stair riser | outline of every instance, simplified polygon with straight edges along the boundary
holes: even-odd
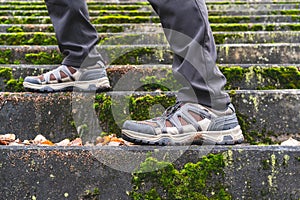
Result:
[[[223,5],[215,5],[207,4],[207,8],[209,11],[216,10],[230,11],[237,10],[276,10],[293,9],[297,9],[299,8],[297,3],[277,4],[253,4],[249,3],[251,4],[245,4],[241,5],[237,4]],[[149,5],[88,5],[89,10],[93,11],[94,10],[101,10],[99,9],[106,10],[137,10],[141,9],[146,10],[144,9],[152,10],[151,6]],[[34,6],[28,5],[0,5],[0,10],[46,10],[46,6],[42,4],[40,5],[32,5]]]
[[[236,63],[251,64],[255,63],[258,64],[283,64],[287,63],[292,64],[298,64],[300,59],[300,53],[299,55],[300,48],[299,44],[273,44],[259,45],[245,44],[243,45],[218,45],[217,50],[218,56],[217,63],[224,64],[232,64]],[[144,45],[136,46],[132,45],[128,46],[109,46],[103,45],[98,47],[99,52],[101,53],[108,64],[124,65],[129,64],[137,65],[142,64],[171,64],[173,61],[173,54],[168,45],[158,46],[148,46]],[[27,64],[57,64],[61,62],[62,58],[57,46],[0,46],[1,55],[5,56],[5,60],[1,60],[1,64],[10,64],[14,63]]]
[[[245,31],[243,32],[252,31],[300,31],[300,25],[297,23],[275,23],[267,24],[263,23],[247,24],[249,23],[243,24],[216,24],[210,23],[211,27],[214,32],[217,31],[229,32],[236,31]],[[162,32],[162,29],[159,23],[154,23],[152,24],[118,24],[112,25],[113,24],[98,25],[96,24],[94,25],[98,33],[121,33],[126,32],[124,33],[141,32]],[[19,24],[12,25],[0,24],[0,32],[54,32],[53,26],[49,24],[40,24],[42,25],[35,24],[31,24],[17,25]]]
[[[271,15],[271,16],[265,15],[267,16],[226,16],[222,17],[214,16],[209,17],[209,21],[216,24],[221,23],[275,23],[286,22],[295,23],[300,22],[300,17],[296,15],[292,16]],[[91,17],[90,19],[92,24],[106,24],[139,23],[159,23],[160,19],[156,16],[145,17],[143,16],[134,17],[126,16],[105,16],[103,17]],[[34,17],[0,17],[1,21],[0,24],[52,24],[52,23],[49,17],[39,16]]]
[[[134,188],[132,174],[118,169],[128,170],[130,168],[138,167],[140,163],[144,161],[149,154],[160,161],[169,161],[178,169],[182,169],[186,163],[199,163],[205,151],[223,158],[225,166],[220,168],[222,174],[209,177],[205,183],[209,187],[217,184],[227,189],[226,191],[234,200],[243,197],[247,199],[290,199],[295,200],[299,199],[299,183],[300,177],[298,171],[300,166],[299,157],[299,149],[284,147],[217,147],[213,149],[194,147],[174,147],[167,149],[158,149],[154,147],[108,148],[59,148],[31,147],[27,148],[9,147],[1,147],[0,157],[1,161],[1,171],[2,199],[42,199],[46,198],[53,199],[62,199],[66,198],[73,199],[87,198],[108,199],[132,199],[126,194]],[[151,184],[154,179],[151,175],[145,185]],[[169,157],[178,156],[176,162]],[[159,190],[158,185],[150,187]]]
[[[282,42],[291,43],[300,43],[300,31],[294,31],[288,32],[215,32],[214,34],[215,44],[234,44],[241,43],[239,44],[248,43],[252,44],[259,43],[278,43]],[[109,45],[116,45],[139,44],[168,44],[168,43],[163,32],[159,33],[134,33],[112,34],[104,34],[106,33],[99,34],[100,40],[100,44]],[[0,45],[56,45],[57,43],[54,33],[0,33]]]
[[[241,90],[282,89],[300,89],[300,66],[253,66],[249,67],[233,66],[221,66],[219,67],[227,79],[227,83],[225,87],[226,90],[236,90],[243,89]],[[153,91],[158,89],[163,90],[177,90],[179,87],[179,83],[175,81],[175,79],[172,74],[171,66],[141,66],[137,67],[119,66],[113,66],[108,68],[107,70],[111,86],[113,89],[117,85],[119,80],[126,78],[129,74],[134,75],[135,79],[134,80],[140,85],[145,85],[147,89]],[[58,66],[35,66],[38,68],[33,68],[29,66],[24,66],[18,67],[9,65],[2,68],[0,64],[0,91],[5,92],[13,92],[24,91],[23,87],[18,87],[18,85],[9,85],[8,82],[14,79],[20,83],[22,83],[21,79],[23,79],[27,76],[36,76],[46,72],[57,67]],[[160,84],[159,86],[152,84],[154,83]]]
[[[234,10],[228,11],[220,11],[212,10],[208,12],[209,16],[220,16],[229,15],[233,16],[248,15],[299,15],[300,13],[299,9],[283,10],[275,10],[270,9],[272,10],[246,10],[238,11]],[[89,11],[89,15],[92,17],[99,16],[116,15],[131,16],[153,16],[157,14],[153,11],[149,10],[150,11],[114,11],[106,10],[108,11],[102,10],[104,11]],[[19,10],[8,10],[4,11],[0,11],[0,16],[47,16],[49,15],[47,11],[45,10],[35,10],[27,11],[22,10],[18,11]]]
[[[125,119],[133,118],[140,120],[160,115],[164,111],[162,104],[166,107],[173,105],[176,99],[173,93],[166,95],[162,95],[155,93],[145,96],[145,93],[136,94],[129,99],[129,92],[119,93],[114,92],[107,96],[103,94],[98,96],[96,101],[94,94],[88,94],[82,97],[78,93],[56,94],[50,94],[46,95],[25,93],[21,94],[9,94],[1,93],[0,133],[15,133],[20,139],[33,139],[37,134],[41,134],[54,141],[59,141],[66,138],[74,138],[77,134],[76,130],[83,125],[88,127],[88,129],[81,129],[80,133],[90,138],[100,134],[101,130],[106,132],[119,134],[120,128]],[[292,133],[294,137],[299,137],[300,104],[295,103],[300,101],[300,94],[298,90],[289,90],[285,91],[239,91],[231,94],[232,100],[236,108],[243,131],[247,142],[254,143],[261,142],[265,143],[282,141],[291,135]],[[97,109],[95,114],[93,106]],[[102,128],[99,128],[97,124],[100,124]],[[85,132],[90,130],[93,133]],[[81,116],[80,121],[78,116]]]

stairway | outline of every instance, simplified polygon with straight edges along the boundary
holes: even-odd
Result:
[[[141,120],[158,115],[175,102],[174,90],[178,89],[178,84],[171,74],[172,53],[165,38],[157,16],[147,1],[133,0],[106,1],[102,0],[87,1],[91,19],[101,38],[98,48],[108,64],[107,70],[112,87],[111,91],[95,94],[83,94],[77,91],[65,93],[31,93],[23,90],[22,81],[28,75],[37,75],[56,67],[62,59],[58,49],[52,25],[43,0],[0,1],[0,134],[13,133],[22,140],[31,139],[40,133],[53,142],[80,136],[86,141],[92,141],[96,136],[104,133],[120,135],[120,128],[124,120],[131,118]],[[300,199],[300,192],[298,187],[300,178],[299,167],[300,147],[284,147],[277,145],[289,138],[300,139],[300,7],[300,0],[261,0],[245,1],[207,0],[209,19],[217,46],[218,57],[217,64],[228,80],[225,88],[229,93],[237,110],[238,117],[246,139],[244,144],[232,147],[228,146],[215,147],[206,151],[227,156],[225,179],[220,182],[230,184],[227,188],[233,199]],[[111,160],[122,166],[120,159],[130,160],[141,155],[141,161],[147,152],[161,151],[165,154],[184,151],[179,160],[185,163],[201,160],[199,147],[175,147],[168,149],[162,148],[137,146],[125,148],[127,153],[122,154],[122,148],[110,147],[101,148],[85,147],[64,148],[60,147],[21,147],[1,146],[1,175],[6,178],[0,179],[4,188],[3,197],[9,198],[42,199],[46,197],[57,199],[86,199],[94,197],[104,199],[128,199],[126,192],[131,190],[131,176],[128,172],[134,170],[123,170],[106,163]],[[182,163],[174,159],[175,167],[182,167]],[[115,155],[110,158],[106,158],[106,154]],[[107,159],[102,163],[101,156]],[[93,191],[97,187],[100,193]],[[73,187],[68,184],[75,182]],[[94,178],[88,179],[89,174]]]

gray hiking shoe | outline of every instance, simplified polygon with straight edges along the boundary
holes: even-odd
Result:
[[[142,121],[126,120],[123,126],[122,133],[123,140],[124,139],[137,144],[164,145],[175,145],[198,144],[231,144],[242,143],[244,138],[236,116],[234,107],[230,104],[228,108],[223,111],[219,111],[208,108],[199,104],[178,102],[174,106],[167,109],[164,114],[160,117],[148,120]]]
[[[109,80],[107,76],[105,66],[101,61],[92,66],[77,68],[69,67],[62,65],[57,68],[39,76],[30,76],[26,77],[23,83],[24,88],[32,91],[47,92],[67,91],[71,91],[75,89],[82,91],[89,91],[108,90],[110,87]]]

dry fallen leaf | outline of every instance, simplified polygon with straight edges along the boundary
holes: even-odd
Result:
[[[281,143],[282,146],[300,146],[300,141],[298,141],[292,138],[289,138],[289,139]]]
[[[41,144],[43,142],[47,141],[47,140],[44,136],[39,134],[39,135],[36,136],[33,141],[34,144]]]
[[[9,143],[14,141],[16,140],[16,136],[13,134],[3,134],[5,135],[0,135],[0,145],[9,145]]]
[[[16,138],[15,134],[3,134],[5,135],[0,135],[0,140],[12,141],[16,140]]]
[[[40,143],[42,145],[51,146],[55,145],[51,142],[52,141],[47,140],[43,141]]]
[[[108,136],[105,136],[103,137],[104,141],[102,143],[102,145],[107,145],[111,140],[112,139]]]
[[[57,143],[55,143],[55,145],[60,146],[68,146],[70,144],[70,140],[69,139],[65,139]]]
[[[81,138],[77,138],[75,139],[69,143],[69,146],[82,146],[82,139]]]

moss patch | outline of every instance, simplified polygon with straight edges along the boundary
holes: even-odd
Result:
[[[51,53],[42,52],[36,53],[30,53],[25,55],[25,58],[26,62],[37,65],[40,64],[55,64],[60,63],[62,59],[63,59],[61,54],[59,52],[55,51],[54,51]]]
[[[22,78],[16,79],[13,77],[12,70],[11,68],[0,68],[0,83],[2,82],[4,84],[0,84],[2,87],[0,87],[0,91],[4,92],[5,91],[9,91],[20,92],[24,91],[23,86],[23,80]]]
[[[225,66],[220,66],[219,68],[227,79],[227,83],[225,86],[225,90],[236,90],[241,88],[246,89],[255,89],[259,90],[274,89],[300,89],[300,73],[299,69],[295,66],[284,66],[264,67],[254,66],[245,68],[240,66],[233,66],[229,67]],[[145,84],[144,90],[149,91],[153,91],[158,89],[164,91],[169,91],[169,88],[177,90],[181,87],[176,80],[175,80],[171,69],[165,69],[165,71],[159,71],[158,76],[146,76],[140,81]]]
[[[11,50],[7,50],[3,51],[0,51],[0,64],[6,64],[10,62],[12,58],[12,54]]]
[[[231,199],[231,195],[227,192],[222,180],[224,175],[223,169],[225,166],[223,156],[222,154],[212,154],[203,157],[198,163],[186,163],[183,168],[178,170],[172,163],[160,161],[151,157],[147,158],[145,162],[141,164],[140,169],[134,173],[132,179],[133,189],[129,194],[134,200],[147,199],[193,199],[197,200],[220,199],[226,200]],[[210,181],[213,176],[217,176],[219,181],[220,182]]]
[[[22,32],[17,32],[19,33],[4,33],[0,34],[0,45],[56,45],[57,43],[56,37],[53,35],[51,35],[39,32],[35,32],[34,34],[30,34]]]

